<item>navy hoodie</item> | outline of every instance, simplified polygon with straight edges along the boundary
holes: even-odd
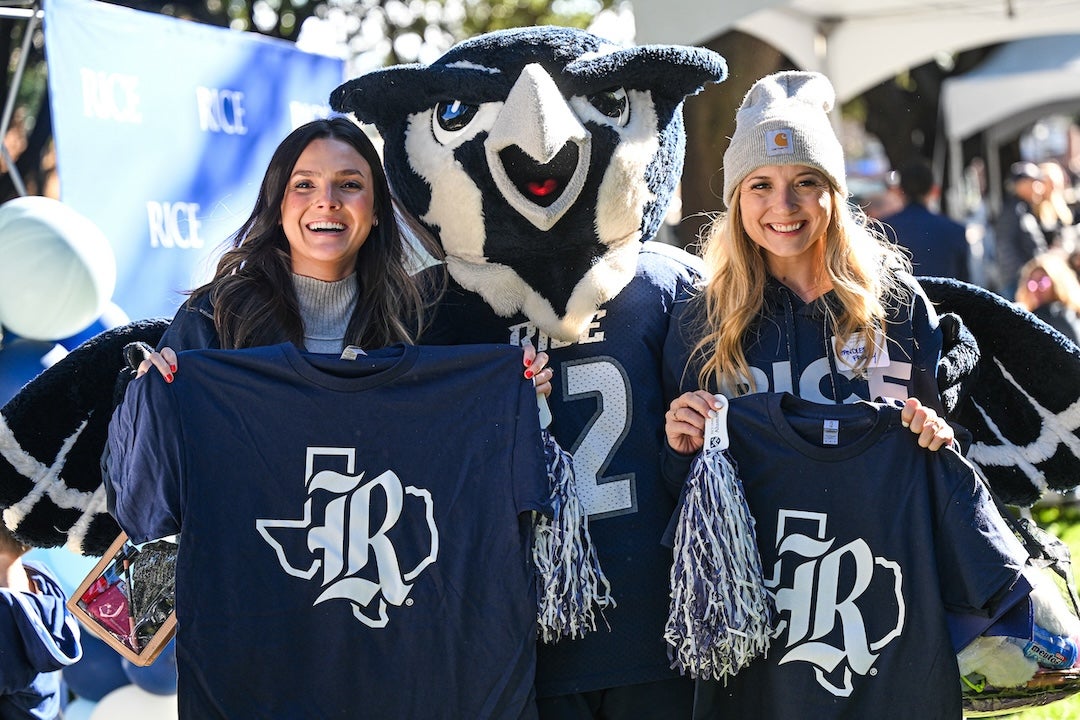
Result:
[[[904,297],[886,301],[886,353],[879,353],[864,373],[855,373],[850,367],[863,349],[850,341],[839,354],[833,350],[834,331],[825,312],[826,303],[838,308],[838,299],[831,291],[809,303],[771,276],[767,280],[761,317],[748,329],[743,349],[756,382],[755,392],[787,392],[805,400],[825,404],[847,404],[863,400],[916,397],[924,404],[944,415],[936,379],[936,370],[943,343],[937,314],[914,277],[905,273],[898,276],[909,291]],[[697,292],[681,296],[672,310],[673,320],[664,351],[665,371],[682,392],[698,390],[698,367],[689,356],[704,327],[704,298]],[[665,447],[664,476],[674,492],[680,487],[692,460]],[[844,354],[853,356],[850,365],[845,365]]]
[[[24,560],[24,566],[39,589],[38,593],[31,593],[0,589],[0,702],[0,720],[32,719],[41,720],[56,718],[61,710],[61,670],[81,659],[80,631],[76,620],[66,606],[66,596],[56,578],[42,565]]]

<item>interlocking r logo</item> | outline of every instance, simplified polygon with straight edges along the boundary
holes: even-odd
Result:
[[[437,559],[439,543],[432,498],[427,490],[404,485],[395,473],[389,469],[366,483],[364,473],[355,474],[355,448],[309,447],[307,454],[305,481],[307,492],[302,518],[296,519],[256,519],[256,529],[277,554],[279,564],[288,574],[309,581],[321,570],[322,591],[312,605],[336,599],[350,601],[356,618],[370,628],[383,628],[389,623],[388,604],[399,607],[406,603],[414,579]],[[422,499],[425,513],[419,521],[425,524],[430,537],[430,544],[424,555],[411,570],[402,571],[397,551],[388,533],[399,523],[418,519],[405,515],[406,495]],[[305,534],[307,553],[300,565],[290,560],[284,541],[298,532]],[[315,459],[328,456],[345,458],[345,473],[330,470],[315,470]],[[321,525],[313,525],[312,511],[313,497],[328,493]],[[384,508],[381,517],[374,516],[376,506]],[[373,573],[367,568],[372,561],[376,564]]]
[[[827,514],[780,509],[777,520],[777,557],[772,576],[765,581],[775,599],[780,618],[775,637],[785,638],[785,651],[778,664],[804,662],[812,665],[819,685],[836,696],[848,697],[853,689],[853,675],[865,676],[874,674],[873,666],[883,648],[900,635],[904,627],[906,610],[902,592],[902,571],[897,563],[875,555],[864,539],[856,539],[836,548],[837,538],[826,538]],[[870,640],[861,599],[875,581],[875,565],[883,568],[892,578],[892,592],[895,597],[895,624],[879,638]],[[815,528],[814,537],[790,529],[808,525]],[[874,608],[874,618],[879,618],[882,608]],[[825,639],[831,635],[832,644]]]

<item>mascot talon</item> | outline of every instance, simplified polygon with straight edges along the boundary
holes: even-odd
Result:
[[[144,341],[135,341],[124,346],[124,355],[128,368],[133,371],[137,371],[142,362],[149,359],[154,351],[154,347]]]

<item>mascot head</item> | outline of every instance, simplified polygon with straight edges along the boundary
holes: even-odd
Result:
[[[568,340],[578,337],[600,304],[617,294],[633,276],[640,242],[655,236],[681,173],[685,142],[681,111],[684,98],[726,77],[725,59],[708,50],[681,46],[620,47],[591,34],[560,26],[498,31],[461,42],[429,66],[407,65],[382,69],[347,82],[332,93],[331,106],[377,127],[384,140],[385,161],[391,184],[403,205],[436,235],[446,254],[449,273],[459,284],[481,296],[501,316],[522,312],[550,335]]]

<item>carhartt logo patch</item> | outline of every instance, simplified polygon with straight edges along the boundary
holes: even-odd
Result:
[[[766,156],[790,155],[795,153],[792,145],[792,131],[788,128],[781,128],[779,129],[766,131]]]

